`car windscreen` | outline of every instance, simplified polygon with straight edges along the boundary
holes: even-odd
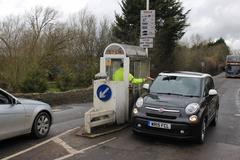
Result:
[[[165,76],[161,75],[163,76],[158,76],[153,83],[150,88],[150,92],[153,93],[163,94],[176,95],[186,96],[195,97],[199,97],[201,94],[201,82],[202,82],[201,78],[184,77],[178,76]]]
[[[240,73],[240,66],[238,65],[232,65],[228,64],[226,67],[226,71],[229,72],[233,72]]]

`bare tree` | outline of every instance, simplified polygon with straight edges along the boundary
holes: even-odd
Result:
[[[57,19],[58,13],[56,10],[49,8],[37,7],[21,16],[11,16],[6,18],[0,22],[0,84],[5,81],[8,85],[8,88],[17,91],[25,79],[28,77],[32,67],[36,69],[41,69],[41,72],[47,73],[52,72],[53,68],[59,68],[67,72],[74,72],[75,76],[79,78],[76,82],[82,81],[91,83],[91,78],[97,66],[98,57],[106,46],[111,40],[111,29],[109,23],[105,17],[99,24],[99,26],[95,16],[85,9],[70,17],[69,21],[60,23]]]
[[[1,64],[1,72],[2,76],[0,76],[6,80],[12,88],[16,88],[21,78],[19,75],[22,66],[20,61],[19,60],[19,56],[22,52],[22,44],[21,44],[23,36],[24,31],[26,26],[25,23],[20,17],[16,16],[10,16],[6,18],[1,22],[0,23],[0,51],[1,57],[3,60]]]
[[[193,34],[190,38],[190,42],[192,45],[193,46],[198,46],[203,43],[203,38],[198,34]]]
[[[111,31],[110,23],[106,17],[104,17],[102,21],[100,23],[98,32],[97,41],[97,55],[98,57],[102,56],[103,52],[107,45],[111,43],[112,32]]]
[[[29,54],[37,52],[36,51],[36,49],[37,43],[40,37],[43,33],[43,31],[49,27],[50,27],[55,24],[56,17],[58,13],[57,11],[51,8],[45,8],[45,9],[41,7],[37,7],[29,13],[27,13],[27,21],[30,27],[31,32],[31,41],[30,45]]]

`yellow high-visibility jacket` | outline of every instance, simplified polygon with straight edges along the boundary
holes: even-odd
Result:
[[[115,81],[122,81],[124,80],[124,76],[122,75],[124,75],[124,71],[122,67],[121,67],[115,71],[112,78],[114,82]],[[134,78],[134,76],[130,73],[129,72],[128,78],[129,82],[133,84],[140,84],[144,82],[145,80],[146,79],[140,78]]]

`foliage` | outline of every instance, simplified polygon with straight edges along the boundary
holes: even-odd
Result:
[[[106,46],[113,41],[122,42],[129,44],[138,45],[140,30],[140,10],[145,9],[145,0],[122,0],[121,6],[123,13],[122,15],[116,15],[115,23],[111,26],[109,21],[105,18],[98,22],[96,17],[85,9],[77,13],[70,16],[66,21],[58,20],[58,13],[55,9],[38,7],[20,16],[12,16],[6,17],[0,20],[0,86],[10,91],[15,92],[21,91],[26,92],[45,92],[47,87],[47,82],[56,82],[57,86],[49,85],[48,90],[54,91],[71,89],[77,87],[87,87],[92,84],[92,80],[99,69],[99,58],[102,54]],[[205,62],[204,72],[214,73],[218,70],[219,66],[224,65],[225,57],[229,53],[229,49],[222,37],[216,41],[202,41],[199,35],[191,41],[194,43],[190,48],[189,44],[185,45],[177,45],[178,40],[184,35],[184,30],[188,25],[186,22],[186,17],[189,11],[184,12],[181,2],[177,0],[150,0],[150,9],[156,9],[156,35],[154,49],[149,50],[152,61],[151,72],[156,74],[163,70],[182,70],[203,71],[200,62]]]
[[[182,45],[178,45],[175,50],[174,54],[173,67],[177,70],[184,70],[193,71],[204,72],[212,74],[214,74],[218,73],[222,71],[221,69],[225,64],[225,59],[228,54],[230,54],[230,51],[223,38],[217,39],[219,40],[209,42],[205,41],[199,39],[196,44],[193,44],[193,46],[189,48],[189,47]],[[202,65],[203,62],[203,67]]]
[[[152,58],[152,63],[157,71],[165,69],[166,64],[169,64],[172,59],[172,54],[176,45],[178,40],[181,39],[184,34],[184,30],[188,25],[186,22],[189,10],[185,12],[181,2],[177,0],[150,0],[150,9],[156,10],[156,30],[155,45],[153,50],[151,50],[150,55]],[[115,23],[113,27],[113,35],[117,41],[130,44],[137,45],[139,44],[140,30],[140,10],[145,10],[146,0],[122,0],[121,6],[123,14],[121,15],[116,14],[116,18]]]
[[[97,68],[89,66],[90,67],[83,68],[82,72],[76,73],[77,76],[75,81],[75,85],[81,88],[82,87],[86,86],[90,86],[92,83],[93,78],[94,80],[94,76],[97,72]]]
[[[68,17],[67,21],[58,20],[58,13],[56,10],[49,8],[37,7],[20,16],[12,16],[4,18],[0,20],[0,85],[10,91],[15,92],[23,90],[26,92],[33,90],[38,90],[43,91],[40,86],[36,89],[37,86],[28,86],[28,81],[35,81],[32,71],[29,71],[31,66],[38,66],[38,69],[45,72],[48,81],[59,81],[59,87],[63,90],[74,87],[88,87],[93,76],[96,72],[96,66],[98,62],[97,57],[101,56],[104,49],[111,41],[111,29],[108,20],[105,18],[100,21],[97,21],[95,16],[85,9]],[[93,65],[86,70],[82,69],[86,64]],[[73,84],[66,84],[69,80]],[[89,74],[88,72],[89,68],[91,68]],[[80,80],[82,84],[78,84]],[[83,82],[85,78],[87,81]]]
[[[38,67],[34,66],[28,71],[26,76],[22,83],[22,85],[20,87],[21,91],[25,93],[34,92],[39,92],[41,93],[46,91],[47,89],[47,82],[46,78],[44,74],[44,71],[42,70]]]
[[[48,90],[46,91],[51,92],[59,92],[62,91],[58,88],[57,83],[58,82],[53,81],[49,82],[48,83]]]
[[[140,10],[143,10],[146,2],[145,0],[122,0],[121,7],[123,13],[120,15],[116,14],[115,17],[116,19],[112,29],[113,29],[113,35],[116,39],[117,41],[122,43],[122,42],[127,44],[138,45],[140,32]]]
[[[60,74],[57,79],[57,85],[60,90],[63,91],[69,90],[73,88],[74,76],[74,75],[71,71],[67,70],[63,70]]]

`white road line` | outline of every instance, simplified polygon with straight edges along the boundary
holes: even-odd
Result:
[[[238,107],[238,113],[240,113],[240,87],[237,91],[235,98],[235,102],[237,107]]]
[[[72,129],[71,129],[64,132],[56,136],[51,138],[36,145],[29,148],[16,153],[10,156],[4,158],[1,160],[8,160],[15,157],[27,152],[36,148],[49,142],[68,133],[71,132],[76,129],[78,129],[81,127],[77,127]]]
[[[114,137],[112,138],[107,140],[96,144],[80,150],[76,152],[62,157],[55,159],[56,160],[63,160],[71,157],[77,154],[79,154],[83,153],[88,150],[95,148],[99,146],[107,143],[116,139],[118,137]]]
[[[53,141],[60,145],[64,148],[71,154],[75,153],[76,152],[78,151],[76,150],[67,144],[66,142],[59,138],[55,138]]]
[[[63,110],[61,109],[55,108],[57,109],[52,109],[53,112],[59,112]]]

